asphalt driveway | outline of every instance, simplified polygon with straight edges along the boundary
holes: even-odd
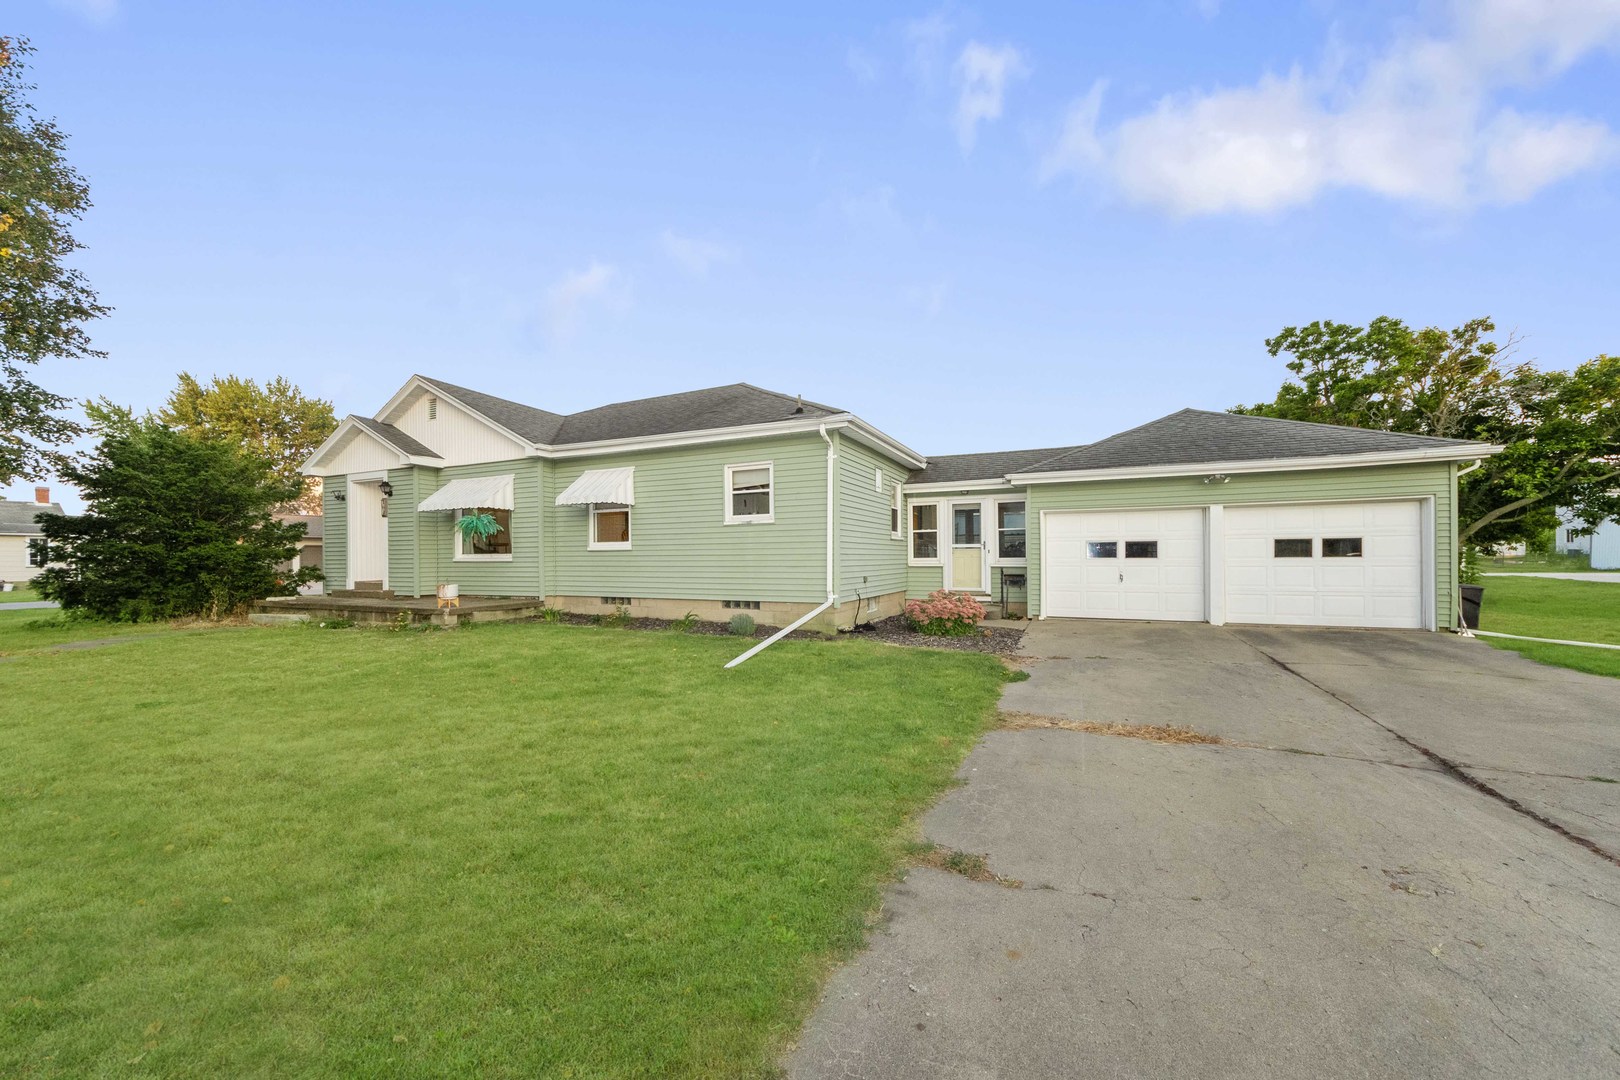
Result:
[[[1620,769],[1620,681],[1586,676],[1445,635],[1054,621],[1033,625],[1025,641],[1032,679],[1007,687],[1004,709],[1065,719],[1188,725],[1227,740],[1226,746],[1172,745],[1053,729],[992,732],[964,763],[963,784],[926,817],[923,830],[936,844],[988,856],[990,868],[1020,888],[919,868],[891,890],[870,948],[837,974],[786,1065],[793,1077],[1119,1077],[1614,1076],[1620,1069],[1620,868],[1603,853],[1620,850]]]

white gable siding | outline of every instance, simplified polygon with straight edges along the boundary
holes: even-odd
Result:
[[[337,452],[322,468],[322,473],[329,476],[389,469],[400,464],[399,453],[383,445],[366,433],[357,431],[344,447]]]
[[[510,460],[526,456],[528,448],[497,431],[444,398],[439,398],[435,418],[429,419],[429,393],[417,392],[401,412],[387,421],[442,456],[444,467],[459,465]]]

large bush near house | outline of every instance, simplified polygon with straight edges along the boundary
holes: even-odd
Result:
[[[138,422],[109,433],[89,459],[62,469],[62,477],[79,488],[87,504],[86,514],[66,516],[40,515],[52,566],[34,579],[42,595],[69,608],[100,617],[134,621],[196,615],[224,617],[260,597],[293,594],[298,586],[321,576],[313,567],[291,572],[277,569],[294,556],[303,525],[276,522],[271,509],[298,496],[298,488],[276,478],[265,461],[224,442],[198,439],[151,422]]]
[[[923,634],[942,636],[958,636],[976,633],[978,622],[986,616],[985,608],[970,596],[941,589],[931,593],[926,599],[909,601],[905,606],[905,616],[912,629]]]

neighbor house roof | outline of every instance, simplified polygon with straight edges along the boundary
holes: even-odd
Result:
[[[926,468],[915,470],[909,475],[908,484],[928,484],[979,481],[1002,481],[1008,474],[1026,470],[1030,467],[1049,458],[1070,453],[1084,447],[1078,446],[1052,448],[976,453],[954,455],[930,456]]]
[[[352,414],[347,418],[401,452],[414,457],[425,457],[438,458],[442,456],[393,425],[362,416]]]
[[[1025,474],[1294,459],[1457,451],[1462,455],[1485,449],[1483,443],[1193,409],[1184,410],[1087,445],[1071,449],[1009,472]]]
[[[441,389],[445,395],[476,411],[515,434],[535,442],[555,446],[737,427],[844,414],[842,410],[742,383],[611,404],[563,416],[424,376],[418,376],[424,383]]]
[[[284,523],[301,523],[305,525],[305,531],[304,538],[309,540],[324,539],[324,516],[317,514],[289,513],[275,513],[275,520]]]
[[[64,515],[61,505],[54,502],[46,504],[30,501],[0,500],[0,535],[40,536],[44,532],[34,519],[36,515],[43,513]]]

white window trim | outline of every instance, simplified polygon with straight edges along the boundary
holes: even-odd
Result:
[[[513,554],[483,554],[463,553],[464,539],[460,529],[454,527],[454,522],[475,508],[459,508],[452,520],[452,530],[454,541],[454,552],[452,561],[480,563],[487,562],[511,562],[514,558]]]
[[[903,494],[903,485],[901,481],[894,481],[892,487],[890,508],[891,518],[891,539],[905,540],[907,531],[906,510]]]
[[[634,535],[633,506],[626,504],[608,504],[590,504],[587,522],[587,550],[631,550]],[[622,542],[600,542],[596,540],[596,517],[599,512],[618,512],[622,510],[627,516],[626,528],[628,539]]]
[[[908,502],[904,508],[905,534],[907,561],[909,566],[943,567],[944,563],[943,553],[944,547],[941,537],[943,515],[940,510],[944,500],[936,499],[915,499]],[[915,540],[914,513],[916,507],[932,505],[936,511],[936,550],[941,553],[932,559],[915,557]]]
[[[992,518],[989,530],[994,536],[994,546],[991,550],[991,566],[996,567],[1028,567],[1027,553],[1025,558],[1001,558],[1000,553],[1001,530],[1000,525],[1000,503],[1025,503],[1025,533],[1026,554],[1030,536],[1028,499],[1024,494],[1018,495],[999,496],[993,499]]]
[[[728,464],[724,466],[723,503],[723,524],[767,524],[774,523],[774,514],[777,504],[774,480],[774,462],[770,461]],[[734,472],[752,469],[766,469],[769,476],[770,513],[762,515],[734,515],[732,511],[733,499],[733,488],[732,477]]]

